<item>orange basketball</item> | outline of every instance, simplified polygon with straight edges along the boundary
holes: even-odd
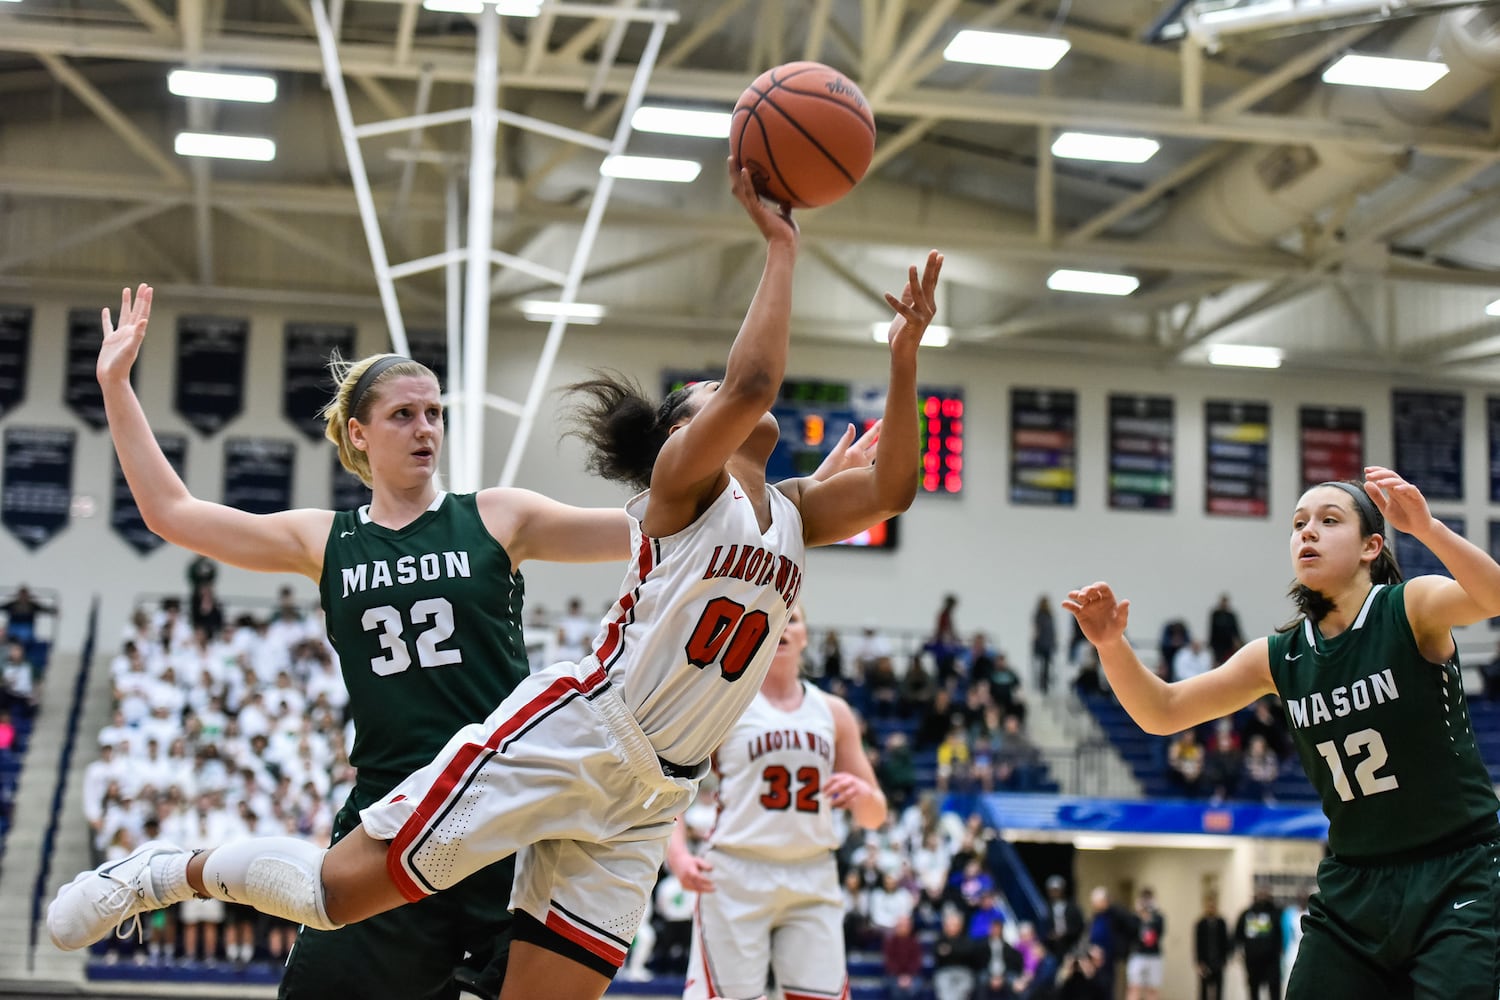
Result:
[[[830,204],[847,194],[865,174],[874,152],[875,129],[872,113],[860,89],[842,73],[818,62],[802,61],[780,65],[760,75],[740,97],[734,109],[730,135],[731,153],[736,164],[750,169],[758,191],[775,200],[800,209]]]

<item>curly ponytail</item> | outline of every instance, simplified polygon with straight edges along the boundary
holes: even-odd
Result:
[[[649,489],[654,464],[671,428],[686,412],[692,386],[675,390],[659,405],[652,402],[634,380],[617,371],[594,370],[594,377],[565,387],[568,395],[579,397],[570,420],[571,428],[568,433],[584,441],[590,452],[587,470],[609,480],[625,483],[638,490]]]

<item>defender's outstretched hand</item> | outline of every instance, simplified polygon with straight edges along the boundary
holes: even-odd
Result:
[[[892,353],[903,351],[916,352],[924,333],[936,314],[936,289],[944,257],[938,250],[930,250],[920,277],[915,266],[909,268],[908,282],[899,299],[890,293],[885,293],[885,299],[896,313],[889,328],[888,339]]]
[[[814,472],[811,478],[823,481],[841,472],[851,469],[867,468],[873,464],[876,445],[882,424],[882,420],[876,420],[856,441],[855,436],[856,427],[852,422],[848,425],[837,443]]]
[[[1428,503],[1418,487],[1408,482],[1394,471],[1383,467],[1366,467],[1365,472],[1365,490],[1390,527],[1415,536],[1431,524],[1432,516]],[[1392,544],[1388,537],[1387,544]]]
[[[101,384],[114,379],[126,379],[135,361],[147,328],[153,293],[151,286],[143,283],[138,286],[133,303],[130,288],[123,289],[118,326],[112,325],[108,307],[102,310],[101,319],[104,336],[96,365],[96,377]]]
[[[1078,590],[1070,591],[1061,606],[1074,615],[1087,639],[1096,646],[1115,640],[1124,634],[1128,618],[1129,600],[1117,600],[1109,584],[1097,582]]]

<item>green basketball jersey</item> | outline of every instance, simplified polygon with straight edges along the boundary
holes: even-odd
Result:
[[[328,633],[339,657],[356,733],[349,760],[358,768],[360,785],[383,792],[432,759],[461,726],[483,720],[529,672],[521,627],[523,583],[502,546],[489,534],[479,515],[475,494],[441,494],[430,509],[399,531],[365,520],[361,511],[337,512],[326,544],[320,589]]]
[[[1432,844],[1488,816],[1493,818],[1499,804],[1480,755],[1468,715],[1457,655],[1441,666],[1427,661],[1419,652],[1405,611],[1404,584],[1374,587],[1352,625],[1337,637],[1323,638],[1306,618],[1289,631],[1269,637],[1270,665],[1304,768],[1319,794],[1330,822],[1329,845],[1335,855],[1359,857],[1393,854]]]

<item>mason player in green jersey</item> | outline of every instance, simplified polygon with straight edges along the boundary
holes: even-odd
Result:
[[[298,572],[319,583],[330,639],[339,655],[356,736],[349,758],[359,771],[355,787],[335,820],[334,842],[358,826],[360,813],[439,751],[457,727],[482,720],[529,672],[521,634],[523,583],[520,568],[526,560],[580,562],[621,561],[630,554],[629,525],[623,509],[578,509],[522,489],[490,489],[463,495],[440,492],[435,482],[444,430],[438,380],[426,366],[397,355],[379,355],[332,367],[338,389],[325,411],[328,438],[338,447],[341,462],[373,489],[371,504],[354,512],[302,509],[259,516],[193,497],[161,452],[128,378],[149,321],[153,290],[143,283],[134,297],[125,290],[117,327],[104,312],[105,337],[97,365],[111,432],[124,473],[148,526],[171,543],[234,566],[270,573]],[[419,904],[333,931],[304,930],[291,954],[279,995],[290,1000],[457,998],[456,969],[477,993],[498,995],[509,939],[513,861],[508,859]]]
[[[1500,615],[1500,564],[1434,518],[1420,490],[1387,468],[1367,467],[1364,483],[1329,482],[1305,491],[1294,512],[1290,544],[1298,617],[1275,635],[1248,643],[1212,672],[1169,685],[1144,668],[1124,636],[1129,606],[1101,582],[1070,593],[1065,605],[1097,649],[1114,692],[1135,721],[1152,734],[1170,734],[1228,714],[1273,691],[1282,697],[1303,764],[1329,818],[1329,857],[1320,866],[1287,996],[1291,1000],[1392,997],[1494,1000],[1500,988],[1500,806],[1478,751],[1467,711],[1452,628]],[[1454,577],[1422,576],[1404,583],[1385,534],[1387,524],[1426,544]]]

